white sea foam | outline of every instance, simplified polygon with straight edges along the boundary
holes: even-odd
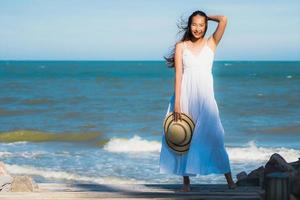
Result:
[[[226,148],[229,155],[231,161],[236,162],[262,162],[268,160],[272,154],[277,153],[281,155],[286,161],[291,162],[298,160],[300,156],[300,150],[290,148],[278,147],[258,147],[255,143],[255,141],[251,141],[244,146],[238,147],[228,147]],[[155,140],[147,140],[140,137],[141,136],[134,135],[133,137],[128,139],[124,138],[118,138],[114,137],[103,147],[105,151],[116,153],[133,153],[135,154],[151,152],[152,153],[159,153],[161,148],[161,143]],[[27,152],[29,151],[22,152],[18,152],[0,151],[0,157],[4,158],[13,157],[38,158],[42,156],[49,154],[45,151],[41,151]],[[63,156],[69,156],[68,154]],[[57,156],[62,154],[57,154]]]
[[[141,138],[140,136],[134,135],[133,137],[129,139],[121,138],[112,138],[104,147],[103,146],[104,150],[111,152],[121,152],[126,153],[135,152],[159,152],[161,147],[161,146],[160,142],[156,141],[149,141]]]
[[[269,148],[263,147],[257,147],[254,141],[250,141],[245,147],[228,147],[227,150],[231,161],[236,162],[249,162],[266,161],[269,159],[272,154],[277,153],[281,155],[287,162],[292,162],[297,160],[300,156],[300,150],[285,148],[281,147],[279,148],[273,147]]]
[[[253,169],[267,162],[271,155],[278,152],[286,161],[291,162],[298,160],[300,156],[300,150],[288,148],[272,147],[259,147],[255,144],[255,140],[250,142],[240,147],[226,147],[232,166],[233,172],[236,173],[241,171]],[[100,172],[105,177],[100,177],[96,175],[84,175],[73,172],[64,171],[41,167],[41,168],[30,165],[24,165],[6,164],[8,171],[13,174],[19,174],[32,176],[40,176],[50,180],[58,180],[75,181],[102,184],[127,184],[144,183],[145,181],[129,178],[120,178],[113,175],[109,177],[110,170],[106,176],[103,174],[108,172]],[[154,156],[158,156],[161,146],[160,142],[153,140],[146,140],[136,135],[133,137],[128,139],[122,138],[112,138],[104,147],[107,151],[120,153],[123,152],[129,155],[133,155],[140,156],[139,153],[150,152],[155,152]],[[23,156],[37,156],[46,152],[35,152],[38,154],[20,154],[17,152],[0,151],[0,157]],[[212,183],[219,182],[225,177],[219,176],[209,176],[205,180]],[[121,161],[117,160],[111,164],[114,165],[119,165]],[[157,165],[157,163],[153,163],[153,165]],[[161,181],[155,179],[155,181]],[[152,158],[146,157],[153,160]],[[134,154],[130,153],[134,152]]]
[[[6,146],[22,145],[25,145],[29,142],[25,141],[19,141],[17,142],[3,143],[1,143],[1,145]]]
[[[72,181],[86,182],[102,184],[129,184],[142,183],[133,179],[123,179],[116,177],[109,176],[105,177],[94,177],[84,176],[72,173],[62,171],[58,171],[50,169],[44,168],[38,168],[30,166],[24,165],[14,165],[6,164],[7,169],[9,173],[14,174],[30,175],[34,175],[41,176],[47,179],[65,180]]]
[[[250,141],[245,145],[241,147],[228,147],[226,148],[228,152],[231,161],[236,162],[259,162],[268,160],[272,154],[277,153],[281,155],[286,161],[291,162],[298,160],[300,156],[300,150],[290,148],[276,147],[258,147],[254,141]],[[156,152],[160,152],[161,147],[161,143],[157,141],[153,140],[151,141],[143,139],[136,135],[130,139],[118,138],[112,138],[104,147],[105,150],[111,152],[124,153],[128,153],[135,152],[133,153]]]
[[[5,152],[0,152],[0,157],[16,157],[33,158],[37,158],[42,156],[45,155],[49,154],[48,152],[44,151],[37,151],[31,152],[27,151],[21,152],[13,152],[3,151]]]
[[[0,156],[1,158],[8,157],[9,157],[13,154],[11,152],[3,151],[4,152],[0,152]]]

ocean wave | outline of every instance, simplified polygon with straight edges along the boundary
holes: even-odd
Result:
[[[224,66],[231,66],[233,64],[231,63],[224,63]]]
[[[276,147],[258,147],[255,143],[255,141],[251,141],[243,146],[239,147],[226,147],[228,153],[231,161],[236,162],[243,162],[247,161],[252,162],[263,161],[267,161],[273,153],[278,153],[283,156],[286,161],[291,162],[296,161],[300,156],[300,150],[290,148]],[[122,138],[113,138],[109,140],[109,142],[104,145],[103,149],[110,152],[119,153],[133,153],[156,152],[160,152],[161,147],[161,143],[157,141],[153,140],[149,140],[143,139],[135,134],[133,137],[128,139]]]
[[[46,142],[55,141],[70,142],[74,142],[91,141],[97,138],[102,134],[98,132],[77,133],[50,133],[37,131],[27,130],[17,130],[19,131],[4,132],[0,132],[0,142],[4,142],[7,143],[23,141],[32,142]]]
[[[49,152],[43,151],[37,151],[31,152],[27,151],[21,152],[13,152],[3,151],[5,152],[0,152],[0,157],[3,158],[19,157],[28,158],[39,158],[45,155],[49,155]]]
[[[17,141],[17,142],[3,143],[1,143],[1,146],[10,146],[21,145],[25,145],[29,142],[23,141]]]
[[[12,154],[13,156],[13,153],[6,151],[2,152],[0,152],[0,156],[1,158],[10,157]]]
[[[33,176],[39,176],[43,177],[47,179],[62,180],[74,181],[79,182],[85,182],[101,184],[133,184],[140,183],[140,182],[134,179],[124,179],[112,176],[100,177],[85,176],[63,171],[57,171],[52,169],[46,168],[38,168],[26,165],[16,165],[6,164],[7,169],[9,173],[13,174],[17,174]]]
[[[269,160],[270,156],[275,153],[277,153],[281,155],[287,162],[292,162],[297,160],[300,156],[300,150],[292,149],[281,147],[258,147],[256,146],[255,141],[251,141],[247,143],[245,147],[228,147],[227,150],[231,161],[236,162],[252,162],[265,161]]]
[[[134,152],[132,153],[145,152],[159,152],[161,147],[161,146],[160,142],[156,141],[151,141],[143,139],[139,136],[138,135],[134,135],[133,137],[129,139],[121,138],[113,138],[108,141],[109,142],[104,145],[103,149],[110,152],[123,153],[127,153]]]

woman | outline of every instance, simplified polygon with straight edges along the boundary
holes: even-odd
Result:
[[[176,121],[181,119],[181,112],[189,114],[195,123],[195,127],[189,149],[187,153],[182,155],[177,154],[170,150],[166,143],[164,135],[162,138],[162,145],[160,157],[160,173],[170,173],[183,176],[183,187],[181,191],[187,192],[191,190],[189,176],[204,175],[215,173],[216,174],[224,174],[230,189],[237,188],[232,178],[228,155],[224,146],[224,130],[220,120],[218,107],[214,95],[212,70],[212,66],[215,52],[225,30],[228,19],[224,16],[207,16],[203,11],[196,11],[189,17],[187,26],[183,27],[184,33],[182,38],[175,46],[175,51],[170,57],[166,59],[169,65],[175,68],[175,91],[170,100],[168,110],[166,115],[170,112],[174,112],[174,117]],[[208,19],[219,23],[213,35],[208,38],[204,37],[207,30]]]

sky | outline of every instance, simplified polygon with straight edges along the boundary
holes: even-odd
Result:
[[[0,0],[0,60],[163,60],[163,56],[166,56],[181,36],[178,32],[177,23],[180,18],[186,19],[194,10],[202,10],[208,15],[225,15],[228,19],[227,27],[222,39],[217,48],[215,56],[215,60],[300,60],[300,0],[294,0],[253,0],[249,1],[237,0],[213,0],[199,1],[191,0],[187,1],[179,0],[91,0],[87,1],[83,0]],[[215,30],[217,22],[209,21],[206,37],[210,36]]]

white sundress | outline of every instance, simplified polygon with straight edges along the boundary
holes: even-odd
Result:
[[[229,160],[224,144],[224,130],[220,119],[218,107],[214,95],[212,68],[214,57],[214,53],[211,48],[207,45],[207,39],[205,39],[205,43],[200,52],[195,55],[187,48],[185,42],[184,45],[182,58],[183,66],[180,101],[181,111],[190,115],[195,123],[195,127],[189,150],[185,155],[178,155],[171,150],[166,143],[164,135],[164,131],[162,131],[162,144],[159,163],[160,173],[166,173],[184,176],[191,176],[213,174],[224,174],[231,171]],[[175,95],[174,93],[170,99],[166,115],[170,112],[174,111]]]

